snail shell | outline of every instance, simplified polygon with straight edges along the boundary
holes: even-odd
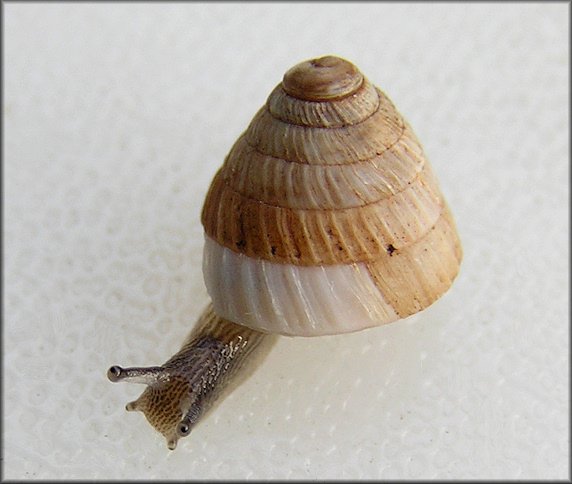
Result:
[[[371,84],[351,62],[330,56],[300,63],[289,70],[231,150],[210,186],[202,211],[205,236],[203,271],[207,289],[212,299],[179,352],[161,366],[124,368],[115,365],[107,371],[110,381],[127,381],[149,385],[140,397],[127,405],[127,410],[141,410],[152,425],[165,436],[172,450],[214,405],[254,371],[276,341],[277,335],[308,336],[353,332],[409,316],[430,305],[449,289],[459,270],[462,250],[453,219],[421,146],[410,127],[384,93]]]
[[[416,136],[385,94],[371,84],[349,61],[330,56],[301,63],[288,70],[243,134],[239,137],[213,181],[201,212],[205,235],[203,266],[205,282],[217,315],[260,331],[293,336],[312,336],[351,332],[394,321],[425,309],[449,289],[458,272],[462,252],[454,221],[428,161]]]

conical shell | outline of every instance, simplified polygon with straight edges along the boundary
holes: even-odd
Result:
[[[209,189],[201,215],[206,235],[204,266],[205,281],[216,311],[227,319],[264,331],[307,336],[355,331],[399,319],[424,309],[448,290],[457,274],[462,252],[454,221],[439,188],[438,182],[412,129],[384,93],[375,87],[348,61],[330,56],[301,63],[289,70],[231,150]]]

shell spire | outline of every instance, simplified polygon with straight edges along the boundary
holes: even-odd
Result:
[[[227,319],[262,331],[308,336],[348,332],[394,321],[424,309],[448,290],[458,272],[462,251],[454,222],[422,147],[408,124],[383,92],[370,83],[353,64],[334,55],[303,62],[289,69],[245,131],[235,143],[209,189],[202,212],[206,238],[203,266],[206,284],[216,312]]]

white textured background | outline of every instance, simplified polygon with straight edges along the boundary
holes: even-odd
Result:
[[[4,182],[3,473],[4,478],[466,478],[569,478],[569,250],[568,246],[569,180],[569,4],[556,4],[220,4],[62,4],[4,3]],[[171,453],[140,413],[126,414],[124,404],[141,393],[142,386],[115,385],[105,380],[108,365],[159,365],[175,352],[208,298],[201,276],[202,229],[198,217],[209,182],[233,143],[289,66],[325,53],[347,57],[388,94],[413,127],[426,150],[457,221],[465,252],[461,273],[451,291],[431,308],[409,320],[351,335],[311,339],[282,339],[262,367]]]

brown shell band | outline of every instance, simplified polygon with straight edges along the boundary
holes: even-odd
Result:
[[[303,210],[271,205],[245,196],[229,187],[221,171],[215,176],[203,207],[202,220],[206,233],[221,245],[250,257],[265,259],[274,262],[301,265],[334,264],[369,261],[386,252],[390,246],[396,249],[402,248],[418,240],[436,224],[442,210],[443,200],[438,185],[428,164],[417,179],[406,189],[391,197],[361,207],[333,210]]]
[[[367,263],[368,269],[384,298],[394,309],[401,318],[414,314],[430,305],[448,290],[458,273],[462,255],[462,247],[450,209],[445,201],[441,216],[436,224],[422,239],[401,250],[396,250],[377,260]]]

